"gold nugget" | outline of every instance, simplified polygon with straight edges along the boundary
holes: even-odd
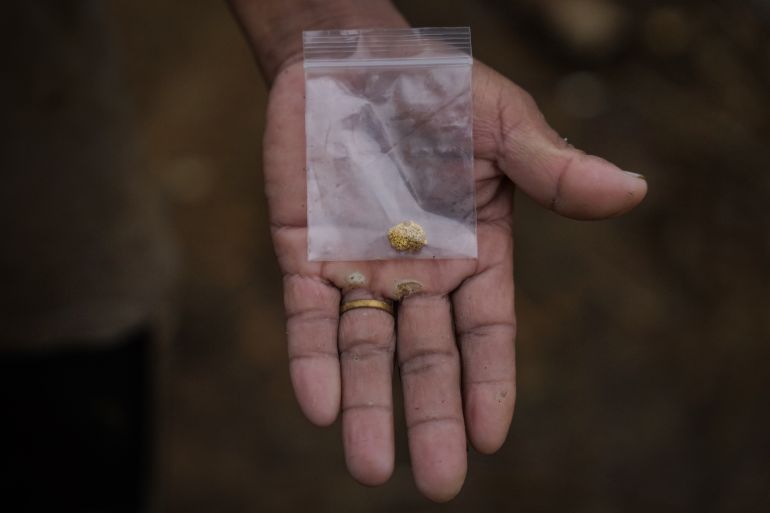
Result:
[[[417,252],[427,244],[426,234],[422,226],[413,221],[404,221],[394,226],[388,230],[388,239],[392,247],[398,251],[403,252]]]

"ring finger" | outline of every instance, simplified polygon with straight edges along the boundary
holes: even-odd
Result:
[[[394,464],[393,408],[392,391],[393,356],[395,348],[394,315],[378,308],[354,308],[341,314],[339,330],[339,348],[341,364],[342,390],[342,429],[346,464],[352,476],[361,483],[368,485],[378,485],[386,481],[392,473]],[[373,294],[361,289],[356,289],[347,293],[343,299],[343,304],[362,299],[371,299]]]

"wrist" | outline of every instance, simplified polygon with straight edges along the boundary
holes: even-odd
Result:
[[[230,5],[254,52],[258,63],[267,81],[271,82],[280,70],[292,63],[302,59],[302,31],[307,30],[382,27],[404,27],[409,25],[388,0],[372,0],[365,2],[354,0],[229,0]]]

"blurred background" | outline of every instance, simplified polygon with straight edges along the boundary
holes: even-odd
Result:
[[[261,182],[261,141],[267,92],[248,49],[224,2],[119,0],[112,2],[16,2],[0,20],[7,71],[0,89],[6,119],[1,134],[0,236],[4,238],[0,271],[1,405],[3,476],[4,511],[36,510],[31,496],[56,498],[83,484],[69,469],[90,465],[84,454],[66,452],[37,406],[42,395],[68,419],[80,396],[90,397],[87,415],[123,442],[106,441],[95,450],[113,465],[105,471],[92,467],[93,495],[81,511],[132,511],[128,498],[111,509],[109,480],[139,477],[161,512],[315,511],[770,512],[770,95],[770,3],[764,0],[655,1],[643,0],[508,0],[396,2],[414,26],[472,26],[475,55],[531,92],[553,126],[574,145],[648,177],[650,194],[638,210],[620,219],[595,224],[560,219],[517,194],[515,269],[518,307],[518,405],[508,442],[496,456],[471,454],[468,479],[458,499],[439,507],[420,497],[412,482],[401,417],[397,415],[397,468],[389,484],[373,490],[357,485],[345,471],[339,428],[316,429],[303,419],[290,391],[285,347],[280,276],[272,254]],[[18,461],[28,461],[27,478],[53,467],[58,488],[22,486]],[[83,348],[106,340],[111,349],[92,361]],[[57,341],[70,340],[80,353],[63,352]],[[27,449],[17,441],[22,432],[34,439]]]

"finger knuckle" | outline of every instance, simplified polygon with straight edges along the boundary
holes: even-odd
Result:
[[[346,346],[340,350],[340,358],[344,360],[351,360],[356,361],[374,358],[380,358],[384,357],[389,359],[393,357],[394,349],[392,345],[378,340],[369,340],[355,339],[346,344]]]
[[[424,374],[436,370],[444,370],[456,365],[458,358],[458,354],[456,350],[432,350],[428,351],[416,352],[405,357],[399,363],[402,376],[406,376],[414,374]]]
[[[418,417],[410,421],[407,425],[407,430],[411,432],[416,429],[443,424],[457,424],[464,425],[464,420],[460,415],[454,414],[448,415]]]

